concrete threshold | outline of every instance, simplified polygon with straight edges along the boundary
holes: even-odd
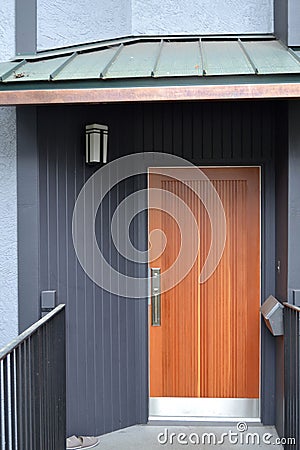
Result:
[[[96,450],[138,450],[169,449],[177,450],[187,448],[194,448],[207,449],[218,448],[227,450],[232,449],[240,450],[243,449],[271,449],[269,448],[283,449],[274,426],[264,426],[260,424],[248,424],[241,422],[238,424],[234,423],[220,424],[211,423],[198,425],[190,424],[157,424],[138,425],[123,429],[101,436],[99,445],[93,448]]]

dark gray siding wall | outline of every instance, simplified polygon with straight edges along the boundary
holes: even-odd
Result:
[[[39,110],[40,186],[40,203],[41,207],[40,220],[40,279],[41,289],[57,289],[59,302],[67,302],[67,340],[68,434],[100,434],[147,420],[147,300],[135,301],[117,297],[102,290],[91,281],[78,263],[72,243],[71,226],[74,203],[84,182],[90,177],[95,169],[85,165],[84,140],[84,124],[96,122],[107,123],[110,127],[110,155],[114,158],[123,153],[128,152],[132,136],[128,136],[128,129],[123,116],[124,112],[115,108],[45,108]],[[110,241],[109,228],[111,216],[118,202],[132,192],[136,183],[130,180],[113,190],[110,196],[104,200],[97,218],[98,242],[105,256],[114,267],[125,272],[135,269],[118,260]],[[145,217],[140,216],[138,226],[146,231]],[[145,232],[141,238],[147,238]],[[143,268],[145,277],[147,268]]]
[[[37,47],[37,0],[28,0],[25,2],[22,0],[15,0],[15,24],[16,46],[16,54],[31,54],[35,52]]]
[[[284,43],[288,44],[288,0],[274,0],[274,31],[277,38],[281,39]]]
[[[278,125],[276,129],[276,265],[278,268],[276,271],[276,297],[283,302],[287,301],[288,258],[288,106],[287,102],[283,102],[278,109]],[[284,337],[276,337],[276,427],[279,434],[284,437],[284,412],[283,408],[284,398]]]
[[[19,306],[18,310],[19,318],[19,332],[22,332],[40,318],[39,298],[40,294],[39,271],[39,244],[40,240],[39,231],[40,216],[39,213],[39,159],[37,141],[37,116],[35,107],[21,107],[17,109],[17,197],[18,201],[17,205],[18,219],[17,227],[18,231],[18,296]]]
[[[84,163],[84,126],[88,123],[105,123],[109,125],[109,160],[134,152],[161,151],[183,156],[198,165],[213,164],[241,165],[261,164],[263,176],[262,193],[262,300],[275,292],[275,188],[274,143],[276,103],[261,102],[219,103],[196,103],[186,103],[43,107],[38,108],[39,187],[39,290],[56,289],[59,302],[67,303],[68,411],[68,434],[99,434],[147,420],[148,375],[147,330],[147,300],[134,301],[116,297],[94,285],[83,271],[76,258],[72,242],[71,225],[74,203],[81,188],[95,170]],[[124,272],[129,271],[143,275],[147,273],[146,266],[132,267],[118,256],[112,247],[107,229],[114,208],[127,195],[145,184],[145,178],[132,179],[116,188],[104,202],[97,220],[98,240],[111,263]],[[264,374],[262,381],[262,418],[265,423],[275,423],[275,341],[262,324],[262,370]],[[139,247],[145,247],[147,242],[147,216],[141,214],[133,229],[133,239]],[[22,296],[21,302],[33,301]]]
[[[300,115],[300,102],[283,102],[278,111],[278,125],[276,135],[276,261],[281,265],[276,275],[276,296],[281,301],[287,301],[292,304],[300,305],[300,273],[299,240],[300,218],[300,131],[299,127]],[[276,374],[276,426],[280,435],[284,436],[284,418],[283,413],[284,391],[284,337],[276,338],[276,359],[277,363]]]
[[[295,46],[300,46],[300,30],[299,26],[300,16],[300,5],[298,0],[274,0],[274,31],[276,36],[280,39],[287,45],[292,47]]]
[[[288,145],[288,154],[289,158],[288,165],[288,247],[288,302],[300,306],[300,254],[298,242],[299,242],[300,218],[300,131],[299,127],[300,119],[300,101],[295,102],[289,102],[289,125],[288,134],[289,138]]]

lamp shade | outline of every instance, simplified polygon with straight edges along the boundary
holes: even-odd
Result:
[[[90,124],[85,126],[86,138],[86,163],[106,163],[107,161],[108,132],[108,126],[99,124]]]

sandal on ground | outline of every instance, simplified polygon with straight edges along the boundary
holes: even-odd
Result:
[[[67,439],[67,450],[72,450],[87,449],[95,447],[99,442],[99,439],[95,437],[80,436],[76,436],[74,435],[68,438]]]

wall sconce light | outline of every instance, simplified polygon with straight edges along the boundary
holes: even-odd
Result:
[[[107,163],[107,157],[108,135],[108,125],[93,124],[89,124],[91,125],[86,125],[85,129],[86,137],[86,163]]]

